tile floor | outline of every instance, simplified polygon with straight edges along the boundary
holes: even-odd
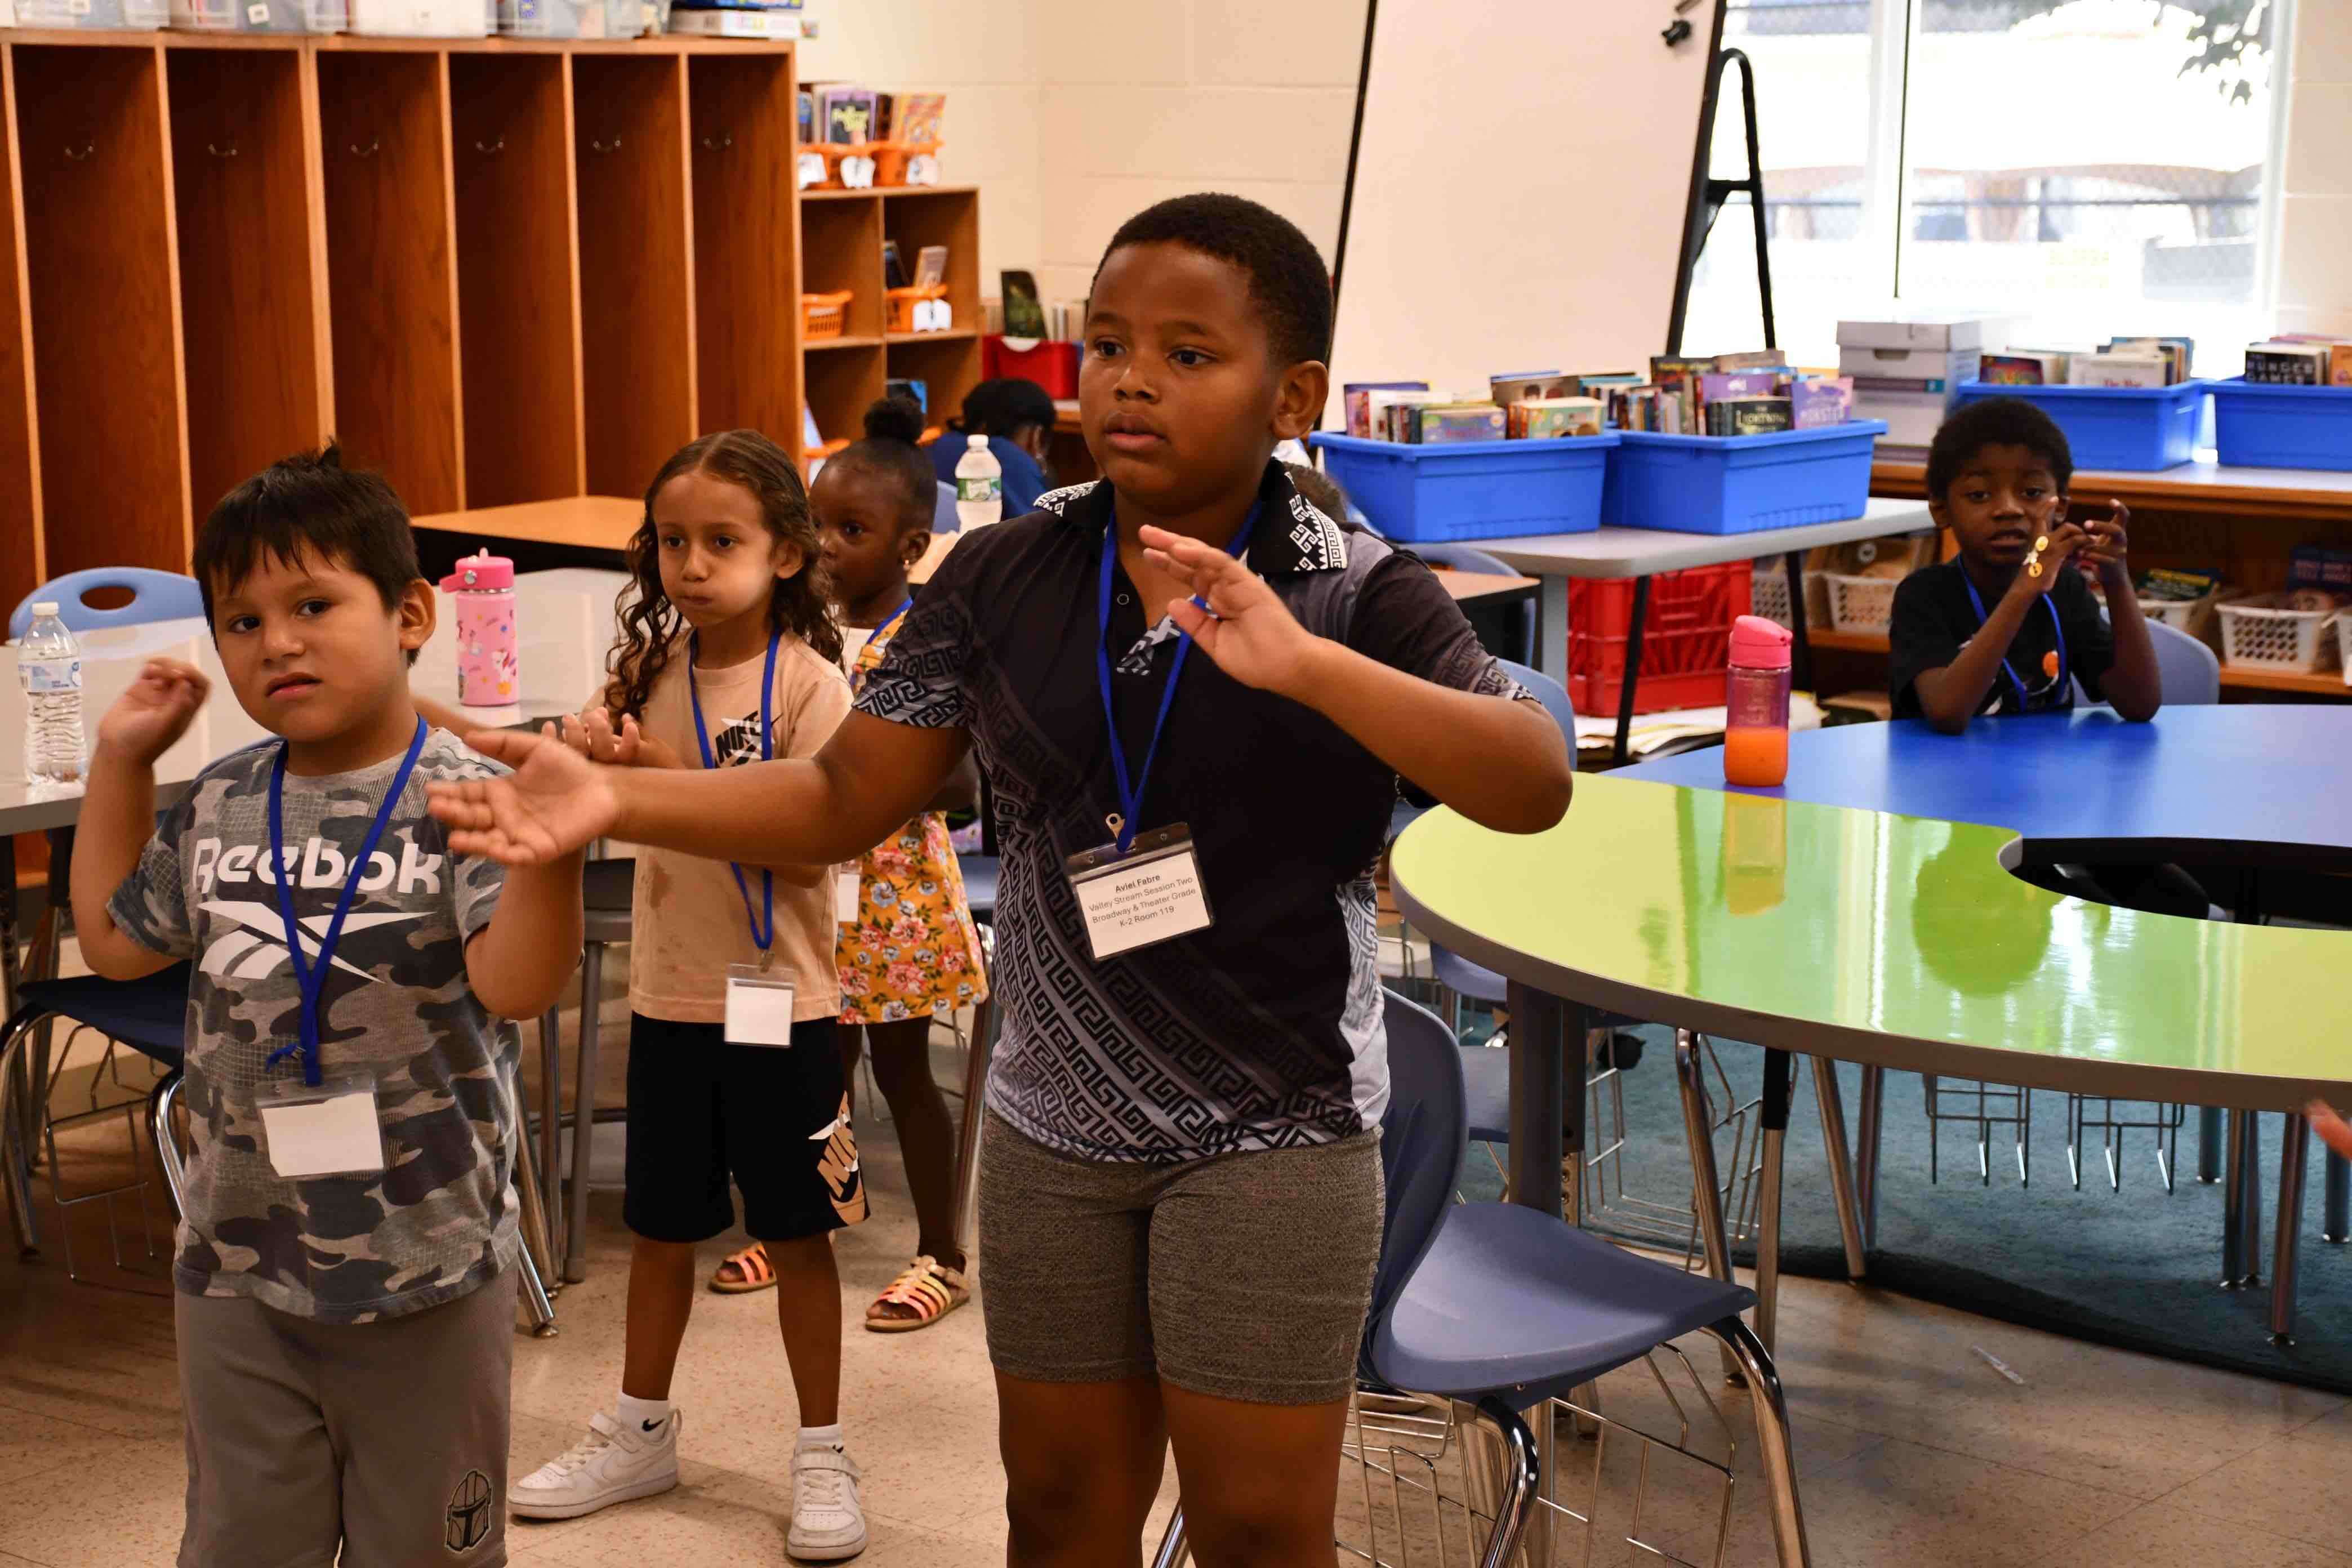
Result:
[[[1780,1331],[1815,1563],[1822,1566],[2131,1563],[2136,1568],[2352,1564],[2352,1537],[2338,1503],[2352,1464],[2352,1401],[2093,1347],[1862,1289],[1795,1279],[1786,1284]],[[168,1299],[68,1282],[56,1258],[34,1264],[0,1257],[0,1568],[166,1563],[175,1547],[184,1477]],[[687,1415],[685,1483],[676,1493],[569,1523],[512,1527],[514,1560],[529,1568],[782,1563],[793,1397],[764,1297],[709,1297],[699,1302],[677,1393]],[[1005,1537],[981,1315],[968,1310],[918,1335],[847,1335],[845,1401],[854,1451],[866,1468],[874,1568],[948,1568],[1003,1563]],[[560,1337],[516,1342],[514,1459],[527,1468],[566,1445],[617,1385],[626,1247],[615,1195],[596,1196],[590,1278],[559,1297]],[[890,1127],[864,1130],[874,1220],[840,1239],[845,1312],[854,1317],[904,1261],[913,1233]],[[1663,1460],[1650,1473],[1647,1532],[1686,1554],[1708,1537],[1715,1496],[1696,1466]],[[1769,1563],[1769,1529],[1749,1443],[1740,1446],[1728,1563]],[[1622,1536],[1638,1479],[1634,1449],[1613,1440],[1606,1451],[1600,1520]],[[1603,1383],[1604,1410],[1649,1423],[1666,1414],[1654,1384],[1637,1367]],[[1563,1440],[1561,1496],[1584,1509],[1592,1448]],[[1744,1397],[1725,1394],[1724,1416],[1745,1437]],[[1362,1489],[1351,1479],[1341,1517],[1360,1528]],[[1564,1531],[1558,1561],[1582,1562],[1580,1537]],[[1698,1345],[1692,1360],[1712,1385],[1713,1351]],[[2023,1381],[2004,1379],[1979,1352],[1997,1357]],[[1604,1542],[1596,1562],[1627,1560]],[[104,1245],[88,1231],[84,1263]]]

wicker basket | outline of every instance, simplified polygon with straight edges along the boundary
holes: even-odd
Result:
[[[1753,563],[1751,583],[1751,614],[1774,622],[1787,629],[1794,630],[1792,608],[1785,567],[1779,557],[1762,557]]]
[[[1864,576],[1825,573],[1821,574],[1826,584],[1832,625],[1836,633],[1886,633],[1890,627],[1892,605],[1900,579],[1883,576]]]
[[[2336,664],[2339,652],[2336,641],[2323,636],[2327,623],[2337,616],[2334,610],[2298,611],[2282,607],[2286,595],[2259,594],[2218,605],[2224,664],[2309,674]]]
[[[811,341],[844,336],[846,309],[854,296],[851,291],[803,293],[801,298],[803,319],[803,341]]]

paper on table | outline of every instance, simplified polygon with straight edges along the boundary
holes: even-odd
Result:
[[[1631,755],[1643,755],[1671,742],[1694,738],[1720,738],[1728,721],[1725,706],[1662,711],[1636,716],[1629,731],[1628,749]],[[1577,736],[1579,748],[1604,749],[1613,745],[1616,722],[1614,713],[1604,715],[1577,715]],[[1793,731],[1821,727],[1823,718],[1821,709],[1807,693],[1791,693],[1789,727]]]

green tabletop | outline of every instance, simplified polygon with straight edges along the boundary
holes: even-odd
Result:
[[[2270,1110],[2297,1110],[2314,1094],[2352,1103],[2352,942],[2342,932],[2205,922],[2116,909],[2054,895],[2010,876],[2001,860],[2014,830],[1592,775],[1579,777],[1572,808],[1556,829],[1532,837],[1490,833],[1444,809],[1425,816],[1395,846],[1391,879],[1411,923],[1466,957],[1557,996],[1770,1047],[1899,1068],[2119,1097]]]

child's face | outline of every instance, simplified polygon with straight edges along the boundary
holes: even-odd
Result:
[[[2035,538],[2063,519],[2064,497],[2047,458],[2023,446],[1996,444],[1980,448],[1965,461],[1947,493],[1929,504],[1935,521],[1953,529],[1962,555],[1981,564],[2013,568],[2023,561]]]
[[[436,624],[436,603],[430,584],[416,579],[389,608],[373,581],[341,563],[305,551],[291,562],[262,554],[245,580],[215,592],[212,625],[223,668],[243,710],[260,726],[306,748],[331,742],[381,721],[390,704],[407,693],[410,656],[430,638]]]
[[[658,568],[664,593],[694,629],[709,629],[755,613],[764,615],[774,583],[796,575],[806,563],[800,547],[775,538],[767,526],[759,500],[746,488],[698,469],[676,475],[656,492],[652,506]]]
[[[1248,274],[1235,265],[1172,242],[1123,247],[1104,262],[1092,295],[1080,380],[1081,417],[1087,442],[1116,489],[1164,519],[1179,517],[1254,487],[1277,440],[1303,437],[1321,411],[1328,374],[1320,363],[1274,363],[1263,315],[1251,300]]]
[[[811,502],[818,525],[824,558],[832,572],[835,588],[844,605],[850,606],[904,584],[906,572],[929,546],[929,527],[901,528],[904,496],[880,477],[858,467],[835,460],[821,469],[811,489]]]

